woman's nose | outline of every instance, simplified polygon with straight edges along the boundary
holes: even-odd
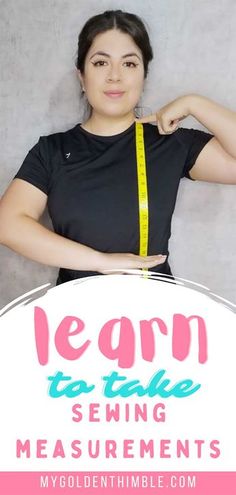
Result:
[[[120,72],[120,68],[118,66],[112,65],[109,68],[109,70],[107,76],[107,80],[110,81],[119,81],[121,77]]]

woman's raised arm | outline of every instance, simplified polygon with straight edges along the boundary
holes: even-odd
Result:
[[[143,123],[152,122],[156,122],[160,134],[171,134],[177,130],[179,122],[190,115],[194,117],[211,132],[214,136],[199,154],[194,166],[191,168],[190,175],[193,179],[218,183],[236,185],[236,112],[226,108],[210,99],[200,95],[194,94],[180,96],[160,109],[156,113],[136,120]]]

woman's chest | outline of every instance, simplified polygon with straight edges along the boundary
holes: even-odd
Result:
[[[116,216],[122,211],[126,214],[131,210],[138,210],[138,177],[136,157],[134,152],[121,156],[110,156],[105,154],[91,159],[87,156],[61,165],[57,172],[49,198],[49,206],[52,217],[58,221],[66,221],[75,216],[81,218],[93,216],[97,213]],[[171,167],[165,157],[147,153],[146,158],[146,175],[150,208],[154,209],[171,208],[177,192],[179,181],[179,174],[175,167]]]
[[[137,242],[139,231],[139,212],[137,164],[135,147],[132,142],[123,147],[111,147],[101,150],[86,150],[74,153],[57,167],[48,201],[49,211],[55,230],[63,235],[93,246],[93,239],[96,239],[96,246],[100,247],[100,243],[109,238],[115,244],[123,238],[125,247],[133,239]],[[180,176],[180,163],[175,162],[173,152],[168,157],[168,149],[151,145],[145,148],[146,162],[146,171],[150,225],[150,229],[158,228],[159,232],[166,231],[167,227],[170,222],[176,199]],[[108,250],[109,241],[105,245]]]

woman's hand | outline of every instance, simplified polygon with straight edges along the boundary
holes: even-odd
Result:
[[[172,101],[163,107],[155,113],[139,119],[135,119],[136,122],[147,123],[156,122],[160,134],[170,134],[174,132],[178,129],[178,125],[180,121],[186,118],[190,113],[190,109],[191,95],[185,95]]]
[[[164,263],[166,259],[166,255],[159,255],[145,256],[147,257],[137,255],[130,253],[100,253],[98,258],[99,262],[99,266],[98,271],[104,274],[108,274],[112,272],[118,271],[124,273],[130,269],[134,269],[151,268],[160,264]]]

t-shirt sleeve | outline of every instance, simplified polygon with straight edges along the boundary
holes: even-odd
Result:
[[[186,177],[193,180],[189,173],[191,169],[194,165],[198,156],[204,147],[214,136],[213,134],[201,130],[190,128],[192,129],[184,128],[180,128],[176,131],[177,137],[182,144],[185,148],[186,155],[183,169],[182,173],[182,177]]]
[[[38,141],[30,150],[26,156],[20,168],[14,178],[19,178],[24,180],[35,186],[46,194],[50,193],[49,192],[50,185],[51,179],[51,168],[48,149],[47,136],[41,136]]]

